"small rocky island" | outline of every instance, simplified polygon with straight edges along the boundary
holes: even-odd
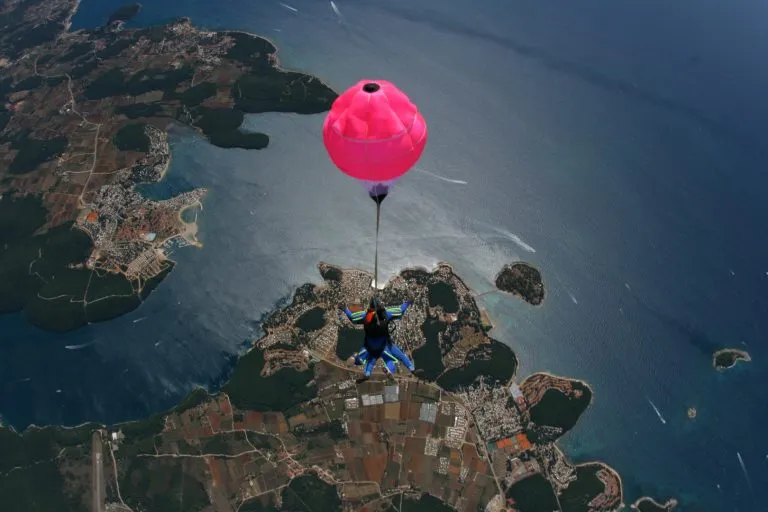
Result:
[[[518,296],[531,305],[539,305],[543,302],[545,293],[541,273],[535,268],[527,263],[517,262],[517,263],[505,265],[496,277],[495,282],[497,288],[502,291]]]
[[[724,371],[733,367],[740,361],[748,362],[752,361],[750,355],[745,351],[733,348],[727,348],[716,351],[713,355],[713,367],[719,371]]]
[[[404,371],[389,379],[378,367],[369,381],[359,382],[360,368],[348,368],[343,360],[362,343],[362,327],[352,325],[336,308],[342,301],[355,310],[369,304],[371,274],[322,263],[318,267],[324,283],[300,285],[291,300],[263,320],[264,335],[241,357],[221,390],[214,394],[197,388],[172,409],[139,421],[113,425],[84,424],[74,428],[32,426],[20,433],[0,426],[0,503],[10,503],[23,512],[99,510],[182,510],[190,512],[248,512],[364,510],[439,511],[602,512],[617,510],[624,501],[622,478],[602,461],[574,464],[558,445],[558,440],[576,425],[592,401],[593,391],[585,382],[538,372],[517,383],[518,361],[511,347],[488,336],[472,292],[447,264],[430,271],[419,268],[403,270],[379,292],[385,304],[413,301],[394,333],[399,345],[414,357],[420,379]],[[634,505],[643,512],[671,511],[673,500],[662,507],[646,497]],[[102,494],[92,495],[92,474],[100,474]]]

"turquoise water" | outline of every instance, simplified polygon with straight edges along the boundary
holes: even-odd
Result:
[[[767,447],[762,435],[768,412],[764,391],[768,328],[768,243],[762,235],[768,216],[765,170],[767,139],[762,127],[768,105],[762,99],[768,76],[762,63],[768,44],[763,28],[768,9],[760,2],[503,2],[339,2],[345,23],[339,23],[326,2],[292,2],[298,14],[271,3],[164,2],[146,6],[136,23],[152,23],[184,14],[209,27],[242,28],[267,35],[280,45],[282,64],[314,72],[339,90],[365,76],[390,78],[417,100],[430,126],[430,142],[419,167],[467,185],[449,183],[415,170],[400,182],[383,209],[380,263],[389,274],[406,265],[449,261],[477,291],[491,290],[495,273],[507,261],[523,259],[541,268],[549,293],[543,308],[535,308],[494,293],[482,298],[496,326],[493,335],[510,344],[521,358],[521,375],[544,369],[588,380],[595,392],[594,404],[563,443],[576,460],[603,459],[621,472],[630,499],[645,493],[682,498],[684,510],[761,510],[735,455],[741,453],[754,489],[768,482]],[[60,336],[35,331],[19,315],[0,317],[0,329],[10,336],[0,347],[0,414],[14,424],[136,417],[169,405],[195,383],[216,383],[246,338],[258,334],[258,319],[302,282],[320,280],[314,265],[320,260],[371,267],[373,214],[368,197],[329,165],[319,137],[322,116],[265,115],[250,117],[249,127],[272,135],[271,147],[261,152],[214,149],[185,128],[172,131],[173,159],[166,181],[146,192],[160,196],[203,185],[211,190],[198,217],[203,248],[176,251],[177,268],[141,308],[129,316]],[[744,343],[754,362],[721,374],[711,368],[711,351]],[[75,26],[95,26],[120,2],[84,1]],[[688,406],[698,407],[696,421],[686,418]],[[657,406],[667,424],[660,423],[648,400]]]

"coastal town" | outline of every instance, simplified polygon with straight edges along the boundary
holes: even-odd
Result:
[[[72,429],[47,428],[34,438],[37,448],[23,459],[6,461],[21,476],[38,464],[35,454],[60,454],[52,463],[63,479],[45,489],[50,502],[69,503],[73,510],[161,510],[168,496],[185,510],[225,512],[267,510],[306,510],[294,500],[310,501],[323,510],[389,510],[392,506],[437,507],[458,511],[521,512],[557,511],[566,512],[616,510],[625,500],[620,475],[601,461],[574,465],[556,443],[558,438],[574,426],[591,401],[591,389],[580,381],[539,373],[519,381],[516,376],[516,358],[505,358],[507,347],[487,335],[482,322],[488,321],[472,298],[473,294],[448,265],[440,264],[435,270],[409,269],[394,277],[380,293],[390,305],[405,299],[412,303],[393,335],[421,367],[440,366],[444,369],[421,378],[404,370],[389,377],[378,367],[370,380],[360,381],[360,369],[344,363],[350,347],[360,347],[363,331],[350,325],[338,307],[340,303],[365,305],[373,292],[370,273],[320,263],[322,283],[299,286],[290,303],[274,311],[262,323],[264,333],[241,358],[217,395],[198,388],[171,410],[139,421],[109,426],[85,425]],[[437,351],[422,352],[429,341],[427,325],[440,320]],[[642,510],[673,510],[673,500],[660,508],[649,498],[643,498]],[[464,354],[464,363],[446,368],[452,352]],[[27,443],[25,436],[13,435],[18,443]],[[7,466],[0,456],[0,474]],[[503,367],[490,366],[500,359]]]
[[[0,10],[0,149],[0,199],[8,215],[33,218],[36,223],[2,255],[5,268],[28,269],[29,278],[20,283],[0,283],[3,292],[13,297],[7,310],[27,312],[26,319],[41,329],[63,332],[128,313],[140,305],[173,268],[172,250],[188,245],[199,246],[196,220],[207,190],[197,187],[157,199],[146,195],[147,188],[162,181],[172,163],[167,131],[172,124],[187,125],[212,144],[224,148],[264,149],[269,143],[267,134],[239,130],[246,113],[277,111],[309,114],[327,111],[337,94],[314,76],[279,68],[276,56],[277,48],[268,40],[242,32],[201,30],[185,17],[166,24],[142,29],[127,28],[124,23],[141,10],[140,4],[129,4],[115,11],[103,27],[70,31],[71,20],[79,4],[78,0],[31,0],[27,2],[5,2]],[[46,252],[42,249],[52,241],[69,251]],[[19,251],[13,247],[28,244],[39,250]]]
[[[405,269],[377,292],[386,304],[412,303],[391,334],[417,364],[419,373],[388,376],[379,368],[370,380],[360,382],[360,370],[343,362],[362,344],[362,331],[339,312],[340,304],[357,311],[370,303],[372,275],[323,263],[318,267],[323,283],[298,287],[290,302],[261,321],[263,336],[253,342],[216,394],[197,388],[170,411],[119,425],[86,424],[75,427],[31,427],[21,433],[0,426],[0,507],[13,510],[254,512],[260,510],[335,510],[434,510],[536,512],[597,512],[617,509],[624,501],[621,477],[602,461],[575,465],[557,445],[591,403],[592,391],[585,382],[541,373],[517,379],[518,360],[510,345],[489,336],[493,321],[479,308],[469,287],[444,263],[431,270]],[[26,319],[42,328],[63,332],[134,310],[174,265],[169,253],[181,244],[199,246],[195,225],[184,213],[201,208],[207,190],[198,187],[162,200],[149,199],[136,187],[161,183],[172,161],[166,129],[174,122],[189,125],[216,147],[266,148],[267,135],[239,131],[245,114],[274,111],[310,114],[326,111],[337,94],[312,75],[278,69],[274,44],[246,33],[201,31],[185,18],[157,27],[129,30],[122,23],[141,7],[123,7],[100,29],[69,31],[78,0],[4,2],[1,14],[16,24],[0,34],[0,148],[0,200],[5,211],[31,221],[4,246],[2,265],[24,279],[0,283],[10,311],[27,311]],[[515,264],[501,269],[497,286],[536,306],[543,302],[544,288],[539,271],[529,265]],[[673,499],[658,510],[672,510]]]
[[[535,412],[552,392],[578,400],[584,398],[577,381],[538,373],[518,383],[512,370],[501,380],[482,377],[450,391],[433,382],[402,373],[389,378],[378,368],[371,380],[359,383],[359,370],[344,365],[339,338],[346,321],[334,306],[343,299],[364,304],[371,291],[371,276],[364,272],[320,264],[325,284],[299,287],[291,303],[264,320],[265,333],[244,356],[220,394],[210,396],[200,388],[165,416],[138,424],[117,425],[102,432],[115,462],[115,472],[106,471],[107,497],[121,496],[131,507],[152,503],[137,493],[136,481],[157,478],[183,461],[189,485],[200,486],[200,510],[232,511],[284,506],[287,489],[306,478],[335,490],[321,498],[327,510],[383,510],[404,500],[417,503],[429,496],[458,511],[606,511],[615,509],[624,501],[620,476],[607,465],[597,462],[574,466],[553,440],[566,429],[534,424]],[[405,296],[414,303],[397,330],[398,344],[417,348],[425,344],[423,325],[432,316],[445,319],[444,304],[461,303],[456,319],[481,317],[468,289],[445,264],[431,273],[422,270],[406,271],[392,279],[382,293],[392,301]],[[556,430],[552,438],[537,442],[541,428]],[[480,325],[477,320],[464,320],[463,328]],[[436,297],[434,292],[444,293],[446,284],[453,295]],[[484,344],[498,343],[485,336]]]

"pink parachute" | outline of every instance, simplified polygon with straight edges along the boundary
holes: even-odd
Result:
[[[378,288],[378,240],[381,203],[396,180],[410,170],[420,158],[427,141],[427,125],[417,108],[406,95],[390,82],[382,80],[361,80],[338,97],[334,102],[324,122],[323,131],[324,144],[334,164],[344,173],[362,182],[376,203],[376,240],[373,287]]]
[[[323,128],[323,141],[332,161],[343,173],[363,182],[372,198],[379,203],[386,195],[391,185],[414,166],[423,152],[427,139],[427,129],[426,122],[410,99],[392,83],[382,80],[361,80],[338,97],[333,104],[325,120]]]

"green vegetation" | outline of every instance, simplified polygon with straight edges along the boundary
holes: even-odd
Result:
[[[19,150],[9,167],[9,173],[17,175],[25,174],[35,170],[42,164],[51,160],[61,155],[66,149],[69,142],[67,137],[61,136],[55,137],[51,139],[31,139],[27,133],[12,142],[11,148]]]
[[[736,349],[723,349],[714,353],[713,364],[716,369],[722,371],[734,367],[739,361],[743,361],[747,362],[751,360],[750,356],[746,352]]]
[[[245,75],[238,79],[233,90],[233,96],[236,108],[247,113],[282,112],[293,112],[301,114],[313,114],[325,112],[329,109],[337,94],[316,78],[296,72],[281,71],[270,68],[256,74]]]
[[[143,117],[150,117],[155,116],[163,112],[163,109],[161,105],[154,103],[136,103],[131,105],[117,106],[114,110],[115,114],[120,114],[124,115],[130,119],[135,119]]]
[[[46,78],[45,82],[47,86],[53,88],[66,81],[67,80],[66,76],[62,75],[58,76],[57,76]]]
[[[178,69],[165,69],[153,68],[142,70],[134,74],[127,82],[124,86],[124,94],[135,96],[148,92],[157,90],[164,91],[174,91],[182,83],[192,79],[195,70],[190,66],[185,66]]]
[[[304,425],[298,425],[292,432],[298,437],[307,437],[305,436],[317,437],[325,435],[328,435],[332,441],[339,441],[347,438],[348,437],[343,428],[343,423],[339,420],[333,420],[333,421],[320,425],[311,430],[307,430]]]
[[[576,468],[576,480],[570,483],[567,488],[563,491],[559,498],[563,512],[590,512],[589,502],[604,491],[605,487],[603,483],[598,479],[597,473],[602,467],[597,464],[590,464],[580,466]]]
[[[88,424],[72,429],[48,427],[42,428],[30,427],[21,434],[0,426],[0,501],[3,511],[16,512],[46,512],[54,510],[64,512],[87,511],[78,500],[73,500],[64,490],[64,483],[55,459],[63,449],[81,446],[89,447],[92,432],[99,426],[92,424]],[[80,451],[87,452],[89,448]]]
[[[218,147],[226,149],[234,148],[249,149],[263,149],[267,147],[269,143],[269,138],[266,134],[254,132],[255,133],[245,133],[238,130],[234,130],[226,132],[218,132],[207,135],[210,143]]]
[[[20,434],[6,427],[0,427],[0,475],[8,473],[12,468],[30,466],[40,462],[54,458],[63,448],[76,446],[90,441],[90,437],[94,429],[99,427],[94,424],[87,424],[76,428],[68,429],[49,427],[42,428],[30,427]]]
[[[119,150],[128,151],[133,151],[148,152],[150,147],[150,140],[146,133],[146,123],[131,123],[121,127],[115,135],[113,141],[115,145]]]
[[[437,319],[427,318],[422,326],[423,332],[427,342],[413,352],[413,358],[415,366],[420,370],[419,377],[430,381],[434,381],[442,374],[445,369],[442,358],[439,342],[439,334],[445,330],[447,324]]]
[[[139,3],[131,3],[122,6],[113,12],[109,17],[108,24],[111,24],[115,22],[120,21],[127,22],[134,18],[140,11],[143,6]]]
[[[349,327],[343,327],[338,329],[338,336],[336,348],[336,354],[339,359],[344,360],[356,353],[362,348],[364,334],[362,330]]]
[[[467,355],[468,363],[459,368],[451,369],[442,374],[437,381],[438,385],[447,390],[453,391],[461,387],[469,386],[481,376],[492,382],[506,383],[515,373],[517,366],[517,360],[513,351],[505,345],[495,340],[491,340],[491,344],[482,346],[471,351]]]
[[[187,395],[173,410],[174,413],[180,414],[188,410],[192,409],[209,401],[211,398],[206,389],[201,387],[197,387]]]
[[[275,46],[265,39],[247,34],[236,32],[228,32],[223,35],[231,37],[235,44],[231,47],[226,56],[228,58],[239,62],[254,69],[263,69],[271,67],[269,56],[276,52]]]
[[[592,393],[590,389],[579,381],[573,381],[573,394],[569,397],[553,387],[547,390],[539,402],[530,408],[531,421],[538,426],[549,426],[562,428],[566,432],[575,426],[579,418],[589,405],[591,401]],[[579,398],[575,394],[580,394]]]
[[[295,512],[313,512],[317,510],[331,511],[342,509],[341,501],[334,486],[325,483],[313,474],[306,474],[295,478],[290,482],[289,486],[284,489],[282,493],[283,505],[280,510]]]
[[[62,55],[57,59],[60,62],[71,62],[84,55],[93,51],[94,47],[92,42],[88,41],[83,43],[78,43],[71,46],[69,51]]]
[[[88,75],[94,71],[98,68],[98,60],[91,60],[84,63],[73,68],[69,75],[74,80],[78,80]]]
[[[206,454],[221,455],[236,455],[241,452],[237,448],[245,442],[245,436],[239,432],[227,432],[220,433],[208,438],[202,439],[202,453]]]
[[[244,118],[244,113],[236,109],[201,107],[197,107],[193,112],[195,119],[193,124],[202,130],[205,135],[221,132],[230,132],[239,128],[243,122]]]
[[[80,500],[69,497],[65,491],[63,478],[56,463],[50,460],[18,469],[0,478],[0,501],[3,512],[85,512],[89,510]]]
[[[30,11],[43,8],[44,0],[29,0],[27,1],[8,4],[0,16],[0,45],[3,49],[3,55],[11,60],[17,59],[24,50],[53,40],[66,29],[64,24],[67,18],[68,14],[66,9],[48,10],[49,14],[44,23],[29,23],[28,18]]]
[[[135,510],[150,510],[154,512],[177,512],[181,510],[188,512],[198,512],[211,505],[204,485],[189,474],[193,471],[204,475],[205,463],[202,459],[178,459],[133,458],[128,470],[120,483],[121,494],[126,503]]]
[[[342,277],[342,272],[339,268],[328,265],[329,266],[322,266],[320,270],[321,276],[324,280],[334,282],[340,282]]]
[[[239,507],[238,512],[279,512],[280,509],[278,509],[274,506],[272,498],[268,495],[264,496],[258,497],[245,502]],[[261,501],[267,501],[266,505]]]
[[[217,87],[215,83],[211,82],[202,82],[183,92],[180,97],[182,104],[183,104],[189,107],[194,107],[199,105],[206,99],[215,95],[217,91]]]
[[[398,508],[391,506],[388,512],[452,512],[454,509],[436,497],[429,494],[424,494],[417,500],[410,498],[404,498],[402,501],[402,506],[400,506],[399,499],[395,498],[395,503],[398,503]]]
[[[96,53],[96,55],[99,59],[106,60],[117,56],[130,47],[134,44],[134,41],[130,39],[119,39],[109,44],[102,50]]]
[[[284,368],[269,376],[264,377],[260,374],[264,366],[264,359],[263,350],[255,347],[239,359],[230,379],[224,386],[222,390],[229,395],[233,407],[244,410],[261,411],[285,411],[314,397],[316,392],[316,385],[307,385],[313,380],[314,376],[312,371],[299,372],[293,368]]]
[[[306,332],[316,331],[322,328],[325,324],[325,309],[319,307],[315,307],[302,314],[295,322],[295,326]]]
[[[83,93],[86,99],[91,100],[103,99],[108,97],[122,95],[125,91],[126,77],[120,68],[112,68],[100,75],[90,83]]]
[[[10,194],[5,194],[0,201],[0,246],[7,246],[31,235],[46,222],[47,211],[43,206],[39,197],[31,196],[26,196],[15,198]]]
[[[226,148],[261,149],[267,147],[269,140],[267,135],[260,133],[250,133],[242,132],[238,129],[244,121],[244,113],[238,109],[201,107],[193,109],[194,120],[193,124],[201,129],[211,143],[219,147]]]
[[[459,309],[459,302],[453,287],[447,283],[441,281],[428,285],[428,295],[429,305],[432,307],[441,306],[446,313],[457,313]]]
[[[190,80],[193,75],[193,69],[188,66],[177,69],[158,69],[152,68],[139,71],[129,78],[118,68],[112,68],[92,81],[83,93],[86,98],[92,100],[101,99],[114,96],[122,96],[126,95],[137,96],[154,90],[167,91],[174,91],[180,83]]]
[[[497,288],[501,290],[521,297],[530,304],[535,305],[540,305],[543,301],[545,292],[541,274],[537,269],[526,263],[516,263],[511,265],[505,265],[496,278],[495,283]]]
[[[507,499],[514,499],[514,508],[520,512],[539,512],[559,510],[557,499],[550,483],[542,474],[537,474],[517,482],[507,489],[506,494]]]
[[[152,437],[161,433],[164,427],[164,414],[156,414],[142,420],[129,422],[115,425],[114,427],[120,429],[126,437],[126,442],[143,438]]]
[[[43,81],[43,77],[37,75],[33,75],[19,82],[15,85],[14,90],[18,91],[27,90],[33,90],[38,88],[42,85]]]
[[[5,106],[0,105],[0,131],[1,133],[10,121],[12,117],[12,113],[4,107]]]

